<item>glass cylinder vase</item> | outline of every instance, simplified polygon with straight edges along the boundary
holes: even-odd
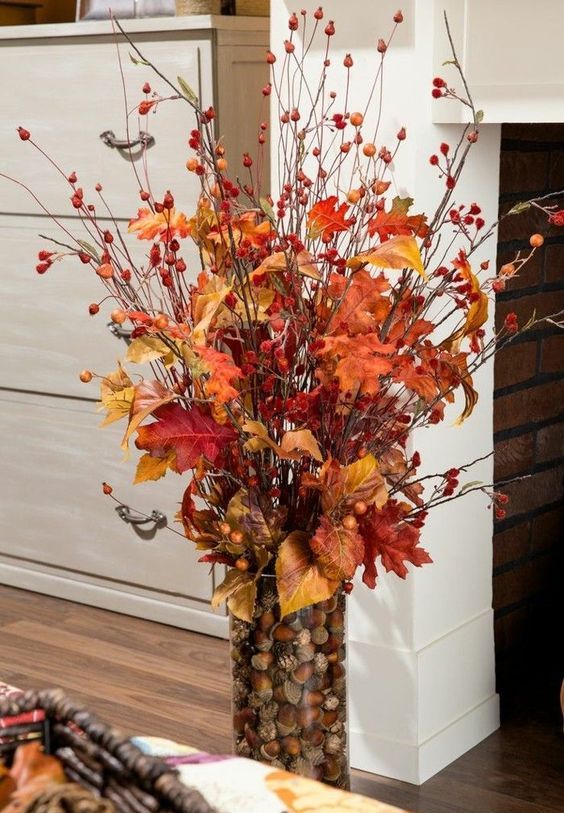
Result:
[[[233,684],[233,727],[235,752],[239,755],[269,763],[273,766],[341,788],[349,788],[347,732],[347,692],[345,658],[345,596],[340,590],[331,598],[282,617],[274,577],[264,576],[258,581],[256,606],[252,624],[231,616],[231,649]]]

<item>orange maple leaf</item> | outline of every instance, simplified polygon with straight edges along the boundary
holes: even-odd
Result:
[[[402,198],[398,196],[393,199],[391,208],[388,212],[380,211],[369,222],[367,228],[370,237],[377,233],[383,242],[395,235],[411,235],[415,237],[425,237],[429,231],[426,222],[427,217],[423,214],[409,216],[408,212],[414,200],[410,198]]]
[[[345,336],[325,337],[324,346],[318,354],[324,359],[324,363],[317,373],[319,379],[337,377],[341,391],[357,391],[373,395],[380,391],[380,377],[390,374],[394,367],[394,361],[390,358],[395,351],[395,344],[386,345],[380,342],[375,334],[369,334],[351,337]]]
[[[192,228],[185,215],[181,212],[177,212],[174,208],[169,210],[165,209],[162,213],[157,213],[145,208],[139,208],[137,217],[130,220],[128,228],[129,233],[137,232],[138,239],[168,241],[174,236],[184,238],[192,234]]]
[[[338,200],[337,196],[331,196],[325,200],[317,202],[310,211],[307,217],[308,235],[312,240],[321,237],[323,241],[328,241],[338,232],[347,231],[352,223],[352,219],[346,219],[345,215],[350,206],[346,202],[338,206]]]
[[[227,354],[210,347],[197,345],[193,349],[203,363],[204,372],[210,374],[202,385],[208,397],[213,397],[218,404],[225,404],[238,396],[238,392],[233,385],[234,381],[243,377],[241,369],[235,365],[232,358]]]
[[[391,307],[389,299],[381,295],[391,287],[388,280],[381,274],[374,279],[366,269],[362,269],[354,273],[339,305],[331,320],[330,333],[342,332],[344,325],[347,332],[351,334],[366,333],[372,331],[386,319]],[[332,280],[329,287],[334,291],[337,287],[336,280]]]

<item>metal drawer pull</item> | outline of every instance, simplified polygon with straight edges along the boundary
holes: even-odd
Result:
[[[131,336],[132,330],[125,328],[120,325],[113,322],[107,323],[108,330],[116,337],[130,342]]]
[[[137,139],[130,140],[124,139],[118,139],[113,131],[107,130],[100,134],[100,138],[108,147],[120,150],[127,150],[138,146],[142,146],[147,149],[155,144],[155,138],[151,135],[141,130]]]
[[[161,527],[167,524],[167,518],[165,514],[158,510],[153,510],[150,516],[145,515],[131,510],[127,505],[119,505],[115,510],[120,518],[126,523],[135,526],[141,526],[150,523],[154,523],[155,528]]]

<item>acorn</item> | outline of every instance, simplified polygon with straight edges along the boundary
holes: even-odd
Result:
[[[327,671],[328,667],[328,661],[326,656],[323,653],[319,652],[314,655],[314,669],[317,674],[323,674]]]
[[[279,622],[276,626],[272,632],[272,636],[275,641],[284,642],[288,642],[293,641],[296,636],[296,632],[288,626]]]
[[[325,626],[317,626],[312,629],[311,634],[311,640],[315,645],[319,646],[325,643],[329,638],[329,632]]]
[[[328,755],[323,767],[323,779],[328,782],[336,782],[339,778],[341,774],[341,760],[332,755]]]
[[[317,747],[321,746],[325,740],[325,735],[322,729],[317,725],[313,725],[303,731],[302,736],[302,740],[308,744]]]
[[[334,681],[335,679],[344,677],[346,673],[345,666],[341,663],[336,663],[331,666],[331,675]]]
[[[337,709],[340,703],[339,699],[336,695],[332,694],[328,694],[324,699],[323,708],[327,710],[332,711]]]
[[[321,720],[322,712],[319,706],[301,706],[297,712],[297,722],[300,728],[304,729]]]
[[[305,706],[320,706],[324,702],[325,698],[324,694],[320,691],[312,691],[304,690],[302,701]]]
[[[325,692],[331,688],[332,684],[332,680],[329,672],[325,672],[325,674],[321,676],[322,678],[321,682],[319,686],[319,690]]]
[[[334,734],[329,734],[325,739],[324,750],[326,754],[332,754],[337,755],[343,753],[344,745],[342,738]]]
[[[302,689],[297,684],[290,680],[286,680],[282,687],[283,693],[286,701],[296,706],[300,701],[302,697]]]
[[[300,645],[296,647],[295,654],[298,659],[301,663],[313,660],[316,651],[314,645],[310,643],[311,644]]]
[[[260,738],[253,727],[246,723],[244,731],[245,737],[248,744],[251,748],[258,748],[261,744]]]
[[[327,710],[323,712],[322,719],[322,723],[326,728],[330,728],[337,721],[338,715],[337,711],[331,711]]]
[[[250,681],[253,688],[261,700],[268,702],[271,700],[273,695],[271,678],[263,671],[252,670],[250,676]]]
[[[234,713],[233,718],[233,726],[236,732],[241,734],[244,733],[245,725],[254,725],[256,717],[255,712],[251,709],[247,707]]]
[[[298,756],[301,752],[301,747],[300,742],[298,738],[294,736],[286,736],[281,738],[280,744],[285,753],[289,754],[291,756]]]
[[[320,649],[325,655],[329,655],[337,651],[343,639],[338,637],[332,632],[328,637],[326,641],[321,645]]]
[[[323,772],[324,770],[322,765],[314,766],[309,759],[299,758],[296,761],[295,772],[304,777],[319,781],[323,778]]]
[[[251,661],[252,667],[256,670],[262,671],[266,671],[272,663],[274,659],[273,653],[269,651],[267,652],[259,652],[252,656]]]
[[[266,631],[256,630],[254,636],[254,644],[255,648],[262,652],[267,652],[271,650],[273,645],[273,642],[269,635]]]
[[[294,682],[301,685],[305,684],[313,674],[314,670],[314,665],[312,661],[308,661],[302,663],[292,672],[291,677]]]
[[[261,746],[260,751],[261,756],[268,760],[275,759],[279,755],[280,751],[280,743],[276,740],[271,740]]]
[[[283,684],[275,686],[273,690],[273,697],[272,699],[276,702],[280,704],[284,704],[287,702]]]
[[[334,611],[338,603],[338,599],[337,595],[331,596],[331,598],[319,603],[317,606],[326,613],[330,613]]]
[[[341,632],[344,628],[344,615],[342,611],[337,609],[328,615],[327,620],[327,626],[331,632]]]
[[[302,620],[303,627],[311,629],[318,626],[322,626],[325,622],[326,618],[326,615],[324,611],[315,607],[305,614]]]
[[[258,626],[261,631],[265,632],[269,630],[274,624],[276,620],[273,611],[268,611],[261,614],[258,621]]]
[[[321,691],[324,684],[324,676],[315,673],[304,683],[305,687],[311,691]]]
[[[297,715],[297,711],[294,705],[287,703],[281,706],[280,706],[277,718],[277,725],[279,733],[283,736],[290,734],[296,728]]]

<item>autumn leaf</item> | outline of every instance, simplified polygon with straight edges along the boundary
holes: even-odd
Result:
[[[349,530],[340,525],[333,525],[327,517],[323,514],[319,525],[310,543],[311,548],[316,556],[316,560],[324,574],[329,578],[339,581],[352,578],[359,564],[363,561],[364,551],[364,542],[357,530]]]
[[[256,580],[249,574],[233,568],[228,571],[224,580],[215,590],[211,602],[212,608],[218,608],[225,600],[232,614],[244,621],[249,623],[252,621],[254,606],[256,598]]]
[[[168,389],[157,380],[143,380],[133,388],[133,396],[130,408],[128,426],[121,444],[123,449],[127,448],[129,439],[132,434],[145,419],[158,408],[168,403],[178,397],[176,393]]]
[[[376,586],[377,572],[375,560],[379,555],[386,572],[394,571],[400,578],[405,579],[408,573],[406,562],[418,567],[426,563],[431,563],[432,559],[424,549],[418,546],[420,537],[420,530],[404,519],[405,515],[411,510],[408,504],[391,501],[381,509],[372,508],[360,521],[360,532],[365,542],[364,567],[363,582],[372,589]]]
[[[334,594],[339,585],[339,581],[330,579],[324,575],[320,567],[315,561],[309,543],[309,535],[302,531],[293,531],[285,538],[280,547],[276,563],[276,576],[282,616],[295,612],[311,604],[326,600]]]
[[[163,477],[169,469],[176,472],[176,453],[171,450],[163,457],[155,457],[149,454],[144,454],[140,459],[138,463],[134,480],[134,484],[137,484],[148,481],[156,481]]]
[[[194,324],[191,336],[194,343],[199,344],[205,344],[208,330],[223,306],[224,298],[232,291],[232,286],[225,284],[219,276],[208,278],[204,273],[199,281],[202,288],[193,294],[192,305]]]
[[[275,272],[285,272],[289,270],[295,270],[303,276],[317,280],[321,280],[321,275],[316,266],[314,257],[307,251],[303,250],[293,257],[288,258],[284,252],[276,252],[266,258],[261,263],[249,276],[251,280],[262,276],[263,274]]]
[[[260,421],[247,421],[242,427],[245,432],[254,436],[243,445],[245,449],[252,452],[257,452],[270,447],[280,458],[285,459],[299,460],[303,456],[307,455],[320,462],[323,458],[317,442],[310,429],[292,430],[285,433],[279,446],[269,435],[267,428]]]
[[[398,196],[393,199],[391,209],[387,212],[379,210],[375,217],[368,222],[368,233],[372,237],[376,232],[383,243],[394,235],[411,235],[415,237],[425,237],[429,231],[426,223],[427,217],[423,214],[410,216],[408,212],[413,203],[413,198],[402,198]]]
[[[132,382],[124,368],[118,363],[118,369],[101,379],[100,390],[100,409],[106,409],[106,415],[101,425],[106,426],[129,415],[130,410],[134,395],[134,388]]]
[[[241,489],[230,499],[224,520],[234,529],[239,530],[247,537],[247,544],[254,548],[260,546],[273,549],[279,543],[283,535],[282,528],[287,516],[287,509],[281,506],[274,507],[270,499],[263,495],[254,492],[249,492],[245,489]]]
[[[327,461],[320,471],[319,477],[323,486],[322,505],[324,511],[329,512],[338,506],[351,510],[356,502],[361,501],[381,507],[387,502],[388,495],[384,479],[380,471],[376,458],[372,454],[368,454],[349,465],[343,466],[336,460]]]
[[[392,371],[396,362],[393,356],[396,352],[395,344],[383,344],[374,333],[355,336],[329,336],[324,339],[324,345],[317,353],[323,360],[322,368],[315,373],[321,381],[325,373],[328,381],[336,377],[339,381],[340,391],[347,391],[365,393],[373,395],[379,391],[381,377],[389,375]]]
[[[199,382],[206,397],[214,399],[219,404],[225,404],[238,396],[238,391],[232,383],[243,377],[241,369],[235,365],[230,355],[216,350],[210,346],[196,345],[190,348],[183,349],[183,356],[193,375]]]
[[[460,426],[472,413],[479,398],[478,393],[474,387],[472,377],[468,371],[467,366],[464,364],[464,370],[460,380],[460,385],[463,390],[465,398],[465,405],[463,411],[455,422],[455,425]]]
[[[462,250],[453,264],[458,270],[460,274],[471,286],[471,292],[476,299],[471,303],[463,326],[454,332],[440,345],[451,352],[458,352],[464,338],[472,336],[488,319],[488,297],[481,289],[479,280],[473,273],[464,252]]]
[[[350,219],[346,220],[345,215],[349,207],[348,203],[344,203],[338,206],[338,200],[337,196],[331,196],[325,200],[317,202],[307,215],[308,238],[312,239],[316,239],[320,237],[325,241],[329,241],[336,233],[348,230],[352,222]]]
[[[232,428],[218,424],[197,406],[193,406],[188,410],[172,402],[159,408],[153,414],[157,420],[147,425],[139,426],[136,447],[147,451],[153,456],[163,458],[168,451],[175,451],[177,470],[181,473],[196,466],[200,455],[204,455],[213,464],[228,443],[238,437]]]
[[[143,335],[133,339],[129,345],[125,357],[127,361],[138,364],[147,363],[161,358],[163,362],[167,366],[173,363],[176,357],[177,357],[169,345],[156,336],[148,335]]]
[[[138,239],[155,240],[166,242],[175,237],[185,238],[191,234],[192,228],[185,215],[173,209],[165,209],[160,213],[154,212],[146,208],[139,208],[137,217],[130,220],[128,230],[131,233],[137,232]]]
[[[427,280],[419,248],[414,238],[410,236],[400,235],[387,240],[380,245],[348,260],[346,265],[354,269],[368,263],[382,268],[397,269],[411,268],[416,271],[423,279]]]
[[[347,333],[354,335],[372,331],[385,320],[389,313],[391,307],[389,299],[381,295],[390,288],[389,283],[382,274],[374,279],[366,269],[362,269],[353,274],[349,284],[344,291],[340,302],[330,322],[327,333],[343,332],[343,325]],[[333,278],[330,283],[329,290],[338,295]]]

